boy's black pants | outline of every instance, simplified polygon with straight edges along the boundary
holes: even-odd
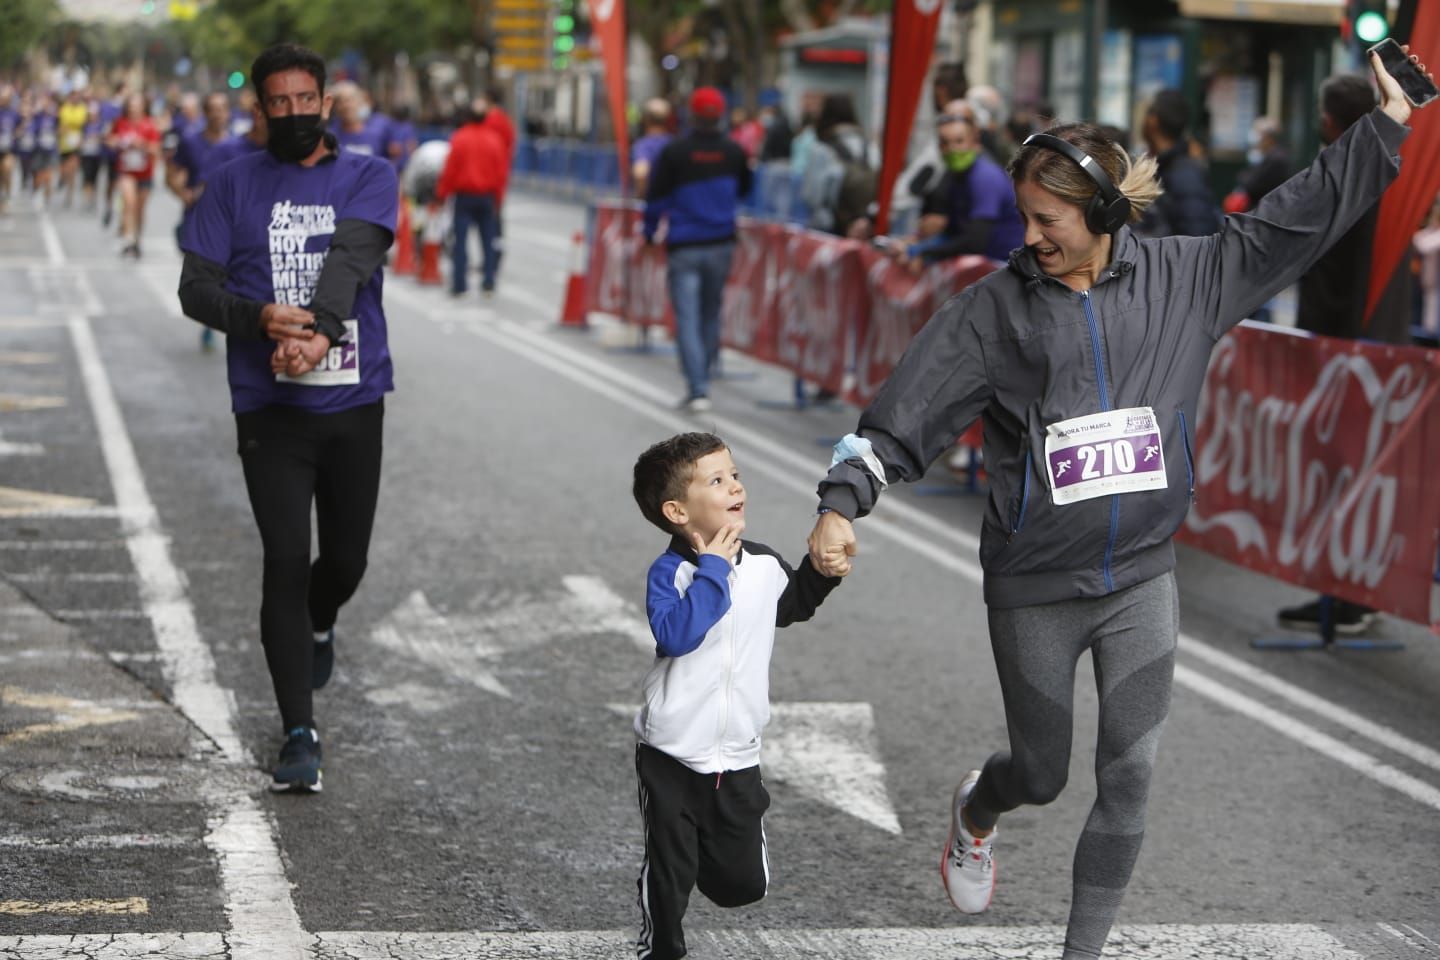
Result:
[[[645,856],[638,884],[642,920],[637,955],[644,960],[675,960],[687,954],[681,922],[694,887],[720,907],[736,907],[755,902],[765,896],[769,876],[763,816],[770,803],[758,766],[716,774],[698,774],[668,755],[643,744],[637,746],[636,765],[639,782],[639,800],[645,833]]]

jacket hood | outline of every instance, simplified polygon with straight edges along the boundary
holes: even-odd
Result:
[[[1112,256],[1107,271],[1103,273],[1097,283],[1112,277],[1128,275],[1134,269],[1141,245],[1129,226],[1124,226],[1112,237]],[[1026,282],[1027,290],[1031,292],[1046,280],[1061,282],[1044,273],[1039,266],[1032,249],[1028,246],[1021,246],[1011,252],[1008,263],[1009,268],[1016,273]]]

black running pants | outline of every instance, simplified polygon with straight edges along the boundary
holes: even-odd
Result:
[[[275,405],[236,415],[239,448],[249,497],[263,545],[261,637],[285,732],[298,726],[315,726],[312,703],[313,634],[333,627],[339,608],[353,595],[365,571],[379,488],[382,446],[383,401],[323,415],[294,407]],[[311,562],[311,516],[313,501],[318,539],[318,556]]]
[[[769,872],[762,816],[771,803],[757,766],[718,774],[699,774],[663,752],[639,744],[636,755],[640,805],[645,833],[645,856],[637,886],[642,920],[636,955],[643,960],[675,960],[687,954],[682,922],[692,888],[697,888],[719,907],[737,907],[761,900],[767,891]]]

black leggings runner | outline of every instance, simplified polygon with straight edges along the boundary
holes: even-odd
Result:
[[[262,541],[264,556],[260,634],[281,714],[284,732],[299,726],[315,727],[312,704],[313,634],[333,627],[340,607],[353,595],[364,574],[379,488],[382,447],[383,401],[334,413],[320,414],[293,407],[275,406],[236,415],[239,446],[250,501]],[[311,507],[314,502],[319,544],[318,557],[311,563]]]

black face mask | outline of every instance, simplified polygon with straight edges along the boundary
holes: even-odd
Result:
[[[309,114],[292,114],[287,116],[267,118],[268,133],[267,150],[281,162],[299,162],[307,158],[313,153],[323,137],[324,125],[321,113]]]

